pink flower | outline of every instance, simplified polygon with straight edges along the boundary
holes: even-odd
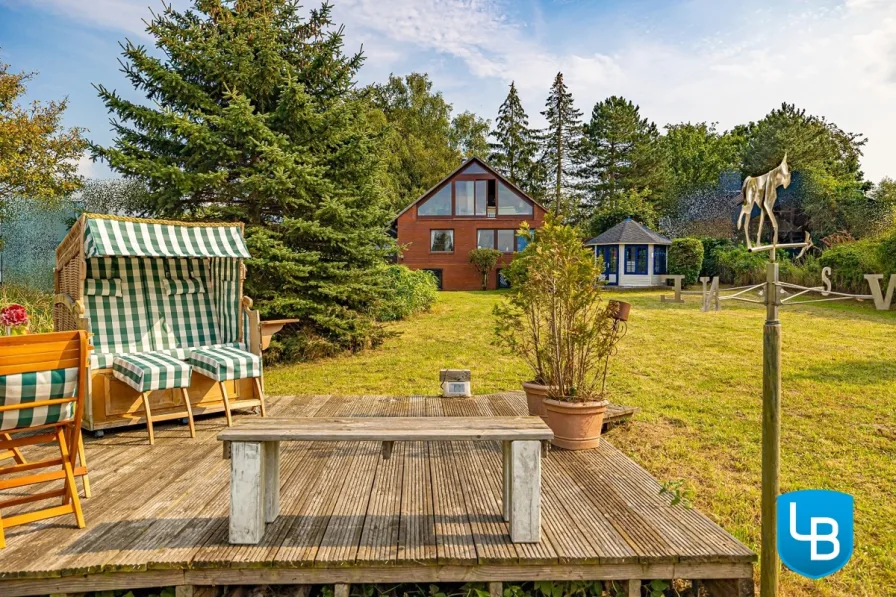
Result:
[[[0,313],[0,325],[13,327],[18,326],[24,326],[28,324],[28,317],[26,309],[22,306],[17,304],[12,304],[1,310]]]

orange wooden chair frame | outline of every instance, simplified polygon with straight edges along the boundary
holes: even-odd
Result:
[[[6,430],[0,436],[0,457],[15,457],[15,464],[0,466],[0,490],[26,487],[30,485],[62,480],[64,485],[61,489],[42,491],[0,501],[0,547],[5,547],[4,529],[31,522],[74,513],[78,528],[85,528],[85,523],[74,477],[82,477],[86,497],[90,497],[90,492],[80,426],[88,383],[88,358],[90,347],[86,330],[70,331],[0,338],[0,376],[78,367],[77,393],[75,397],[45,400],[0,406],[1,412],[64,404],[75,402],[74,415],[71,419],[43,425]],[[56,441],[59,451],[59,457],[26,462],[18,448]],[[3,517],[2,509],[54,498],[62,498],[59,505]],[[57,469],[24,475],[18,474],[43,469]]]

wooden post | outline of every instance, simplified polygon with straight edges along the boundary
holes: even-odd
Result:
[[[511,446],[511,508],[510,532],[512,541],[516,543],[532,543],[540,541],[540,500],[541,478],[541,441],[512,441]]]
[[[229,525],[229,540],[231,544],[258,544],[264,535],[265,527],[265,472],[264,442],[231,442],[231,497]]]
[[[350,593],[350,584],[334,584],[334,597],[349,597]]]
[[[767,319],[764,326],[763,349],[763,400],[762,423],[762,480],[761,503],[761,557],[760,561],[761,583],[761,596],[766,597],[777,597],[779,563],[776,547],[776,501],[779,491],[780,445],[781,347],[781,326],[778,316],[779,299],[778,294],[778,263],[768,263],[765,295],[767,310]]]
[[[488,582],[489,593],[489,597],[502,597],[503,593],[503,582]]]
[[[641,597],[641,580],[627,580],[627,597]]]
[[[264,474],[264,482],[265,522],[269,523],[274,521],[279,516],[280,510],[280,443],[277,441],[263,442]]]

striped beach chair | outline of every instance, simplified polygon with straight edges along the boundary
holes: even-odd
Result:
[[[245,268],[242,261],[249,256],[241,224],[212,224],[133,219],[84,214],[57,250],[57,296],[54,317],[57,329],[84,329],[90,331],[95,349],[90,359],[93,392],[87,398],[85,427],[93,430],[145,421],[150,438],[154,442],[153,422],[185,417],[195,437],[194,414],[224,411],[228,425],[232,422],[231,409],[257,407],[265,414],[261,352],[270,332],[264,335],[258,312],[251,309],[252,300],[242,296]]]

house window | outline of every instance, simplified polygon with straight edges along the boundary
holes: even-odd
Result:
[[[667,246],[654,246],[654,275],[664,275],[668,273],[667,266]]]
[[[455,215],[462,216],[470,216],[474,215],[474,181],[455,181]]]
[[[481,229],[477,231],[477,248],[484,248],[497,249],[505,253],[510,253],[514,252],[516,234],[515,230],[507,229],[502,229],[498,230],[492,229]]]
[[[646,275],[648,272],[647,266],[648,262],[648,245],[627,245],[625,248],[625,274]]]
[[[495,249],[495,230],[477,230],[477,248]]]
[[[514,249],[515,230],[497,230],[497,249],[505,253],[512,253]]]
[[[454,252],[454,230],[431,230],[431,252]]]
[[[517,251],[523,251],[530,242],[529,236],[525,235],[516,236]],[[530,233],[534,234],[534,230]]]
[[[498,182],[498,215],[508,215],[529,216],[533,215],[533,208],[532,204],[523,199],[503,183]]]
[[[487,171],[477,163],[473,162],[466,167],[461,171],[461,174],[487,174]]]
[[[421,216],[448,216],[452,215],[451,189],[451,185],[449,184],[439,189],[432,197],[419,205],[417,213]]]

